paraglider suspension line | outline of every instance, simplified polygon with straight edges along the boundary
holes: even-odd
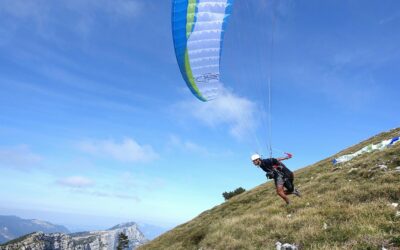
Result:
[[[270,156],[271,159],[272,157],[273,152],[272,147],[272,86],[272,70],[274,55],[273,56],[274,46],[275,26],[275,12],[276,11],[272,10],[272,31],[270,45],[270,53],[268,81],[268,135],[269,143],[268,147]]]

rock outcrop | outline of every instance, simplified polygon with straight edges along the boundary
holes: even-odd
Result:
[[[128,236],[129,244],[129,250],[132,250],[141,245],[147,242],[147,240],[138,228],[137,223],[127,223],[118,225],[108,230],[77,233],[71,234],[56,233],[48,234],[41,232],[33,233],[11,241],[5,244],[0,246],[0,250],[76,250],[113,250],[117,248],[119,234],[123,233]]]

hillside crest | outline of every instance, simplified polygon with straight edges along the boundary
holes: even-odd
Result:
[[[290,207],[286,207],[280,198],[276,196],[272,181],[265,183],[235,197],[201,214],[192,220],[177,227],[139,248],[140,250],[153,249],[203,249],[276,249],[277,242],[294,244],[300,249],[380,249],[384,247],[388,249],[400,249],[400,214],[398,205],[400,198],[400,142],[387,148],[358,156],[350,161],[341,164],[333,165],[332,160],[342,155],[353,153],[370,144],[374,144],[400,135],[400,127],[380,134],[342,151],[328,158],[301,169],[295,172],[295,184],[302,192],[303,198],[292,197],[292,203]]]

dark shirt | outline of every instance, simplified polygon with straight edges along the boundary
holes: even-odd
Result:
[[[279,161],[275,158],[269,158],[267,159],[262,159],[261,161],[260,168],[264,170],[267,174],[267,176],[273,176],[273,178],[277,178],[278,175],[289,178],[293,176],[293,174],[283,163]]]

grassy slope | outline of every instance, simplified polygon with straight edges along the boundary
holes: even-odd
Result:
[[[286,208],[282,200],[276,196],[272,182],[265,183],[201,214],[193,220],[181,225],[157,238],[139,249],[174,249],[275,249],[275,241],[295,243],[302,249],[381,249],[382,244],[391,249],[400,249],[400,217],[395,216],[396,210],[390,203],[400,201],[400,174],[393,171],[395,167],[400,166],[400,143],[383,151],[378,151],[360,156],[347,163],[334,167],[331,162],[332,158],[344,154],[351,153],[371,143],[377,143],[383,140],[399,135],[400,128],[373,137],[332,157],[295,172],[296,178],[295,182],[303,194],[302,198],[292,197],[292,207]],[[389,171],[383,171],[376,167],[380,164],[388,165]]]

